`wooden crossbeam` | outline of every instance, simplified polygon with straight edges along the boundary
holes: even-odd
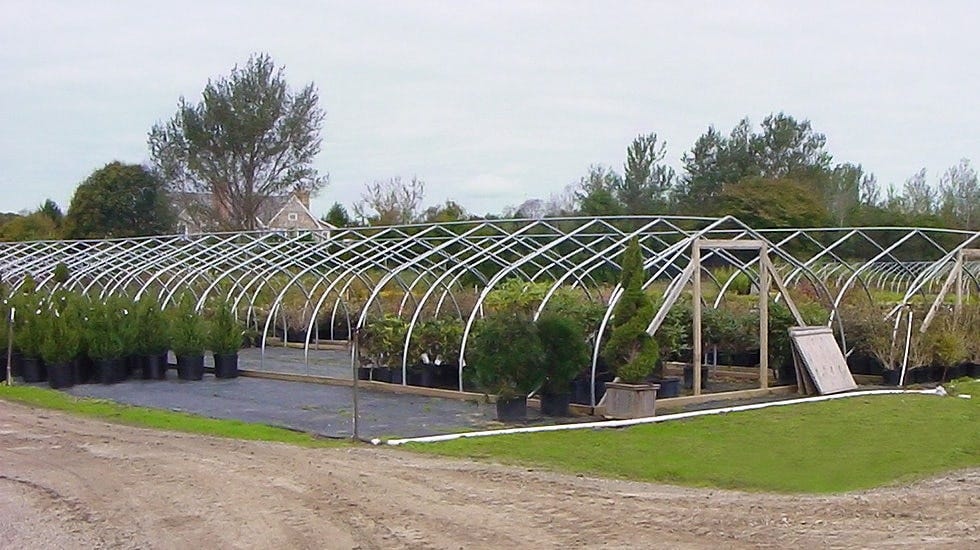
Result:
[[[697,246],[702,249],[715,249],[738,250],[760,250],[765,246],[765,242],[760,240],[740,239],[732,239],[728,240],[718,239],[702,239],[695,242]]]

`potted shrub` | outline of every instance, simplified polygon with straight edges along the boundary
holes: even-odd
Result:
[[[31,383],[42,382],[46,380],[46,371],[41,352],[46,327],[44,313],[40,306],[30,297],[21,295],[14,301],[15,317],[14,344],[23,356],[21,364],[21,374],[24,382]]]
[[[207,326],[205,320],[195,311],[189,300],[185,300],[171,312],[169,333],[170,339],[170,347],[175,353],[177,361],[178,378],[182,380],[203,380],[204,368],[204,352],[207,345]]]
[[[70,312],[59,312],[54,308],[44,319],[45,332],[41,345],[41,353],[46,365],[48,382],[51,388],[59,389],[72,386],[74,382],[71,362],[77,358],[81,344],[78,326],[74,323]]]
[[[121,297],[114,297],[110,302],[116,311],[120,337],[122,344],[121,374],[123,379],[133,376],[141,376],[142,358],[140,352],[141,344],[139,340],[141,336],[137,318],[135,314],[135,305],[129,298]]]
[[[633,418],[651,416],[655,413],[655,401],[658,385],[646,381],[656,368],[660,357],[657,342],[646,332],[646,328],[654,314],[652,302],[642,289],[643,277],[642,258],[637,240],[633,238],[624,254],[621,283],[624,289],[614,312],[614,327],[608,341],[603,349],[603,355],[618,379],[606,384],[606,392],[603,400],[605,408],[604,415],[611,418]]]
[[[675,397],[680,396],[681,378],[662,376],[662,362],[664,358],[673,357],[675,361],[681,359],[682,350],[690,349],[693,335],[692,325],[693,321],[689,296],[684,296],[668,312],[663,322],[654,337],[657,342],[661,357],[661,365],[654,372],[650,379],[652,383],[659,384],[658,397]],[[703,369],[702,374],[702,381],[707,378],[706,373]]]
[[[410,356],[414,363],[409,372],[410,377],[408,383],[423,386],[436,386],[454,389],[458,389],[458,355],[463,326],[458,319],[432,319],[418,323],[413,333],[413,343]]]
[[[390,314],[367,323],[360,333],[359,348],[360,355],[367,359],[372,366],[370,375],[372,380],[393,383],[402,383],[401,361],[404,343],[407,332],[407,323],[401,318]]]
[[[571,319],[548,313],[537,320],[536,325],[544,352],[544,369],[545,379],[540,392],[541,404],[541,412],[546,415],[555,416],[568,416],[571,396],[571,381],[588,361],[588,352],[583,331],[580,325]]]
[[[843,302],[839,311],[846,336],[846,343],[850,349],[848,366],[863,363],[880,363],[883,382],[887,385],[898,385],[901,374],[900,369],[896,369],[893,360],[893,329],[891,323],[885,320],[885,314],[880,307],[863,297]],[[859,367],[854,372],[871,369]]]
[[[969,358],[969,353],[966,336],[952,321],[936,327],[932,330],[927,331],[927,346],[932,360],[932,364],[936,369],[935,380],[940,382],[957,377],[958,373],[949,376],[952,371]]]
[[[440,353],[443,340],[442,327],[442,322],[436,319],[422,321],[417,323],[413,332],[414,340],[412,346],[411,355],[413,364],[409,367],[407,384],[426,387],[432,387],[436,385],[437,362],[441,363]]]
[[[526,313],[510,311],[494,313],[482,320],[471,344],[469,365],[475,382],[485,393],[496,395],[497,418],[502,422],[526,420],[526,399],[528,394],[544,382],[544,365],[545,353],[539,336],[538,329]]]
[[[52,273],[52,279],[54,283],[60,284],[64,284],[69,280],[70,276],[70,270],[64,262],[59,262],[55,267]]]
[[[141,356],[142,380],[165,380],[168,367],[168,347],[169,343],[166,317],[163,312],[159,310],[154,300],[147,298],[139,301],[135,308],[134,321],[137,338],[136,352]]]
[[[235,317],[230,306],[223,301],[214,314],[209,325],[208,338],[208,347],[212,351],[214,360],[214,373],[217,378],[234,378],[238,376],[238,352],[242,345],[244,330]]]
[[[118,382],[125,378],[123,370],[124,366],[122,362],[124,347],[121,325],[119,314],[111,303],[97,303],[93,304],[88,313],[88,321],[85,325],[86,343],[88,356],[94,361],[95,374],[97,381],[103,384],[110,384]]]

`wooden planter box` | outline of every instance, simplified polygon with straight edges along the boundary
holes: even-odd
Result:
[[[650,417],[655,415],[656,394],[660,384],[626,384],[618,382],[607,382],[602,415],[607,418],[618,419],[625,419]]]

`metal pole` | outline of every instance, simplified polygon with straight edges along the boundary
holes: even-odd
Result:
[[[760,389],[768,388],[769,352],[769,314],[770,270],[770,265],[768,261],[768,248],[764,243],[759,250],[759,317],[760,362],[759,367]],[[786,297],[788,305],[792,303],[787,293]]]
[[[8,332],[7,336],[8,341],[6,369],[6,379],[8,387],[13,385],[12,366],[12,354],[13,338],[14,332],[13,332],[15,313],[15,308],[11,307],[8,319]]]
[[[701,255],[700,240],[695,240],[692,247],[691,262],[694,267],[693,278],[693,313],[692,317],[693,339],[693,394],[696,396],[701,394],[702,334],[702,316],[701,301],[702,297],[701,278]]]
[[[352,389],[353,410],[352,423],[352,440],[359,440],[359,384],[358,367],[360,362],[359,349],[359,329],[355,329],[351,339],[352,351],[352,374],[353,378]]]

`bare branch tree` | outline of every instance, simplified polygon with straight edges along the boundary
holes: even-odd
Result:
[[[401,177],[397,176],[386,180],[379,180],[366,184],[360,200],[352,206],[355,216],[365,223],[372,225],[397,225],[414,223],[420,220],[420,208],[424,195],[424,182],[416,176],[406,183],[402,181]]]

